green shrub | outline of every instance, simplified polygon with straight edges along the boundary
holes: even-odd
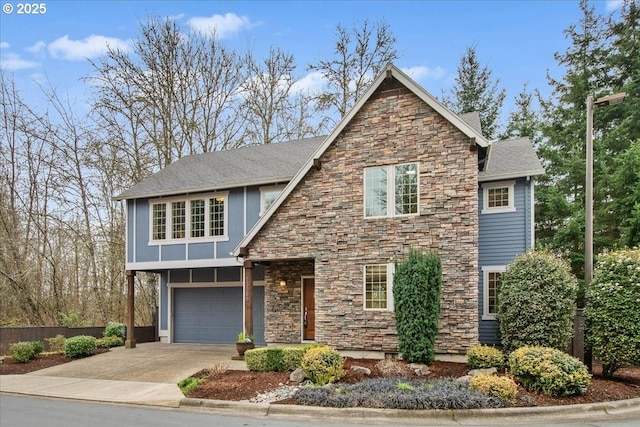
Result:
[[[283,349],[279,347],[268,347],[266,353],[266,370],[270,372],[280,372],[284,371],[283,356]]]
[[[200,384],[205,381],[202,379],[191,377],[189,377],[182,380],[178,383],[179,388],[181,389],[182,393],[186,395],[193,390]]]
[[[66,339],[64,348],[65,350],[65,355],[72,358],[77,358],[89,356],[93,354],[93,352],[96,348],[96,338],[92,336],[87,336],[81,335]]]
[[[125,336],[125,327],[122,323],[114,322],[108,322],[103,333],[103,337],[111,337],[113,336],[121,338],[124,342]]]
[[[246,365],[248,370],[253,371],[266,371],[266,365],[267,367],[266,358],[266,354],[267,348],[259,348],[251,349],[246,351],[244,356]]]
[[[306,348],[304,347],[288,347],[283,349],[282,358],[282,362],[284,366],[284,371],[293,371],[301,367],[302,359],[304,355],[311,347]]]
[[[609,377],[621,367],[640,364],[640,248],[631,250],[622,250],[601,255],[597,264],[593,282],[587,292],[587,299],[584,315],[590,327],[587,337],[592,349],[594,357],[601,361],[603,365],[603,375]]]
[[[25,363],[29,361],[34,358],[36,354],[35,354],[33,342],[18,342],[10,346],[9,353],[13,360],[21,363]]]
[[[65,338],[63,335],[59,334],[54,337],[48,338],[46,338],[49,347],[49,351],[55,353],[62,353],[64,352],[64,348]]]
[[[117,336],[107,336],[96,340],[96,347],[101,348],[108,348],[125,345],[124,344],[124,340],[121,338]]]
[[[254,371],[292,371],[301,367],[301,362],[304,355],[308,349],[316,347],[317,345],[310,346],[306,345],[297,347],[272,347],[247,350],[245,353],[245,361],[249,370]]]
[[[467,363],[471,369],[479,369],[496,367],[496,369],[501,369],[504,365],[504,355],[502,351],[494,347],[483,345],[475,345],[467,350]]]
[[[513,402],[517,395],[518,388],[516,383],[509,377],[492,375],[481,374],[472,378],[469,384],[469,389],[476,390],[488,396],[492,396],[508,402]]]
[[[509,357],[509,371],[523,387],[530,391],[539,391],[546,395],[559,396],[570,396],[582,394],[587,390],[591,377],[585,365],[577,359],[557,349],[537,346],[525,346],[511,353]]]
[[[34,356],[36,356],[40,354],[44,351],[44,343],[41,341],[33,341],[32,343],[34,354]]]
[[[498,318],[500,326],[501,341],[505,352],[509,352],[526,345],[551,347],[563,350],[568,347],[573,333],[573,322],[575,315],[576,296],[578,287],[577,279],[572,275],[569,266],[566,262],[546,251],[530,251],[515,258],[502,275],[498,300]]]
[[[337,351],[327,346],[309,349],[302,358],[301,367],[307,378],[315,384],[322,385],[335,382],[344,376],[344,372],[343,367],[344,361]]]
[[[403,262],[396,263],[393,286],[393,292],[396,322],[400,352],[404,360],[411,362],[430,363],[435,359],[435,341],[438,330],[440,307],[440,292],[442,280],[441,262],[439,257],[436,253],[424,254],[418,250],[410,249],[408,256]]]

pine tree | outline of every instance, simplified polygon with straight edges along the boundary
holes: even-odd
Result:
[[[537,113],[533,108],[533,95],[527,91],[527,84],[524,82],[522,90],[515,99],[515,109],[510,112],[505,130],[500,137],[502,139],[529,138],[532,142],[536,143],[540,137],[539,133],[540,125],[540,121]]]

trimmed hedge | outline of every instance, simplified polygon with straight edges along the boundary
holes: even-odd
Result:
[[[101,348],[108,348],[125,345],[124,344],[124,340],[117,336],[114,335],[110,336],[106,336],[102,338],[97,339],[96,342],[96,347]]]
[[[96,348],[96,338],[92,336],[80,335],[66,339],[65,344],[65,355],[72,358],[77,358],[89,356],[93,354],[93,352]]]
[[[505,356],[502,351],[494,347],[479,344],[469,348],[467,351],[467,363],[471,369],[477,369],[490,368],[503,369]]]
[[[250,371],[273,371],[277,372],[284,371],[292,371],[301,367],[301,362],[304,355],[311,346],[300,346],[298,347],[270,347],[253,349],[245,351],[245,360],[247,367]]]
[[[610,378],[615,371],[625,366],[640,365],[640,249],[627,249],[600,255],[595,273],[593,282],[587,292],[587,299],[584,314],[590,329],[587,335],[588,340],[592,347],[594,357],[601,361],[603,365],[603,375]]]
[[[525,346],[511,353],[509,357],[509,371],[523,387],[529,391],[539,391],[546,395],[559,396],[570,396],[583,394],[587,390],[591,377],[585,365],[579,360],[557,349],[537,346]]]
[[[511,378],[504,376],[489,375],[485,374],[481,374],[472,378],[469,384],[469,388],[480,392],[488,396],[495,397],[508,402],[512,402],[516,399],[518,388],[516,383]]]
[[[572,338],[578,285],[577,279],[572,274],[568,263],[547,251],[530,251],[515,258],[513,262],[507,266],[506,272],[502,274],[498,302],[498,316],[502,346],[506,353],[527,345],[551,347],[563,350],[567,348]]]

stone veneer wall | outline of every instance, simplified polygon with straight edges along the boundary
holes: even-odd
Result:
[[[477,153],[470,150],[470,139],[394,79],[384,83],[355,116],[321,157],[321,168],[311,170],[250,243],[248,260],[313,259],[316,289],[316,340],[341,349],[358,350],[398,351],[394,312],[363,310],[364,265],[391,263],[405,255],[409,247],[439,252],[443,265],[443,280],[439,334],[436,343],[437,352],[464,353],[468,347],[478,343],[478,278]],[[390,218],[363,218],[363,180],[365,167],[398,164],[408,162],[419,162],[419,215]],[[266,341],[285,339],[299,342],[299,317],[293,313],[299,310],[299,289],[295,288],[285,294],[274,292],[275,270],[266,271]]]

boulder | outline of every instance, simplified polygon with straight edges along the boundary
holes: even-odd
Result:
[[[364,376],[369,376],[371,375],[371,371],[369,368],[358,366],[353,366],[350,368],[353,372],[358,373],[366,375]]]
[[[306,379],[306,375],[305,374],[301,368],[297,368],[297,369],[293,371],[290,375],[290,381],[299,383],[305,380]]]

